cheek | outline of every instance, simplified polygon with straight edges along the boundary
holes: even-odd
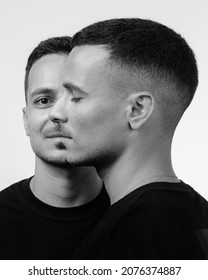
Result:
[[[111,104],[102,109],[102,106],[98,104],[94,104],[94,106],[88,106],[83,104],[83,106],[76,110],[76,115],[75,110],[71,111],[73,118],[71,119],[71,123],[72,133],[74,133],[74,137],[77,138],[77,142],[82,142],[91,141],[88,139],[92,139],[92,142],[97,141],[106,141],[108,137],[108,139],[112,139],[117,136],[117,132],[120,136],[120,129],[123,121],[118,110],[117,106],[114,106]]]
[[[36,127],[33,116],[29,116],[28,119],[28,127],[30,135],[30,137],[32,133],[33,134],[35,127]]]
[[[101,108],[99,108],[99,104],[98,106],[89,106],[91,107],[84,106],[79,108],[76,113],[72,112],[73,117],[71,120],[74,129],[88,130],[89,131],[95,130],[100,128],[104,128],[110,121],[112,119],[110,110],[104,110]]]
[[[40,133],[42,129],[43,128],[45,123],[45,119],[42,115],[41,113],[37,114],[33,114],[35,113],[31,114],[28,118],[28,127],[30,135],[38,133]]]

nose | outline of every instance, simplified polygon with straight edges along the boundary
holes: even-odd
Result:
[[[67,104],[66,95],[64,94],[62,94],[56,101],[52,107],[51,108],[49,112],[49,118],[52,122],[57,123],[63,123],[68,121],[67,109],[66,108]]]

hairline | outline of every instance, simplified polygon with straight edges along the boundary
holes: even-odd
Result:
[[[89,44],[84,44],[76,45],[72,48],[79,47],[92,46],[103,47],[109,54],[106,60],[107,70],[110,75],[116,68],[121,70],[127,73],[127,76],[130,82],[128,85],[132,82],[132,86],[129,90],[130,92],[141,91],[147,91],[151,93],[161,108],[163,107],[164,114],[165,118],[168,115],[171,120],[168,126],[164,125],[162,131],[162,132],[169,131],[174,131],[177,125],[183,114],[191,103],[184,105],[183,104],[178,95],[182,91],[187,91],[188,89],[186,84],[181,82],[176,76],[171,74],[160,67],[153,64],[147,65],[141,65],[126,62],[121,59],[115,57],[112,49],[110,44],[96,44],[91,43]],[[181,112],[176,120],[173,119],[171,112],[174,112],[175,104],[179,104],[180,112]],[[171,107],[166,105],[170,103],[170,95],[168,94],[164,97],[163,91],[172,92],[171,96],[174,96],[174,104],[171,103]]]

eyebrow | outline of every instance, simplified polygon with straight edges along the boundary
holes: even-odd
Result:
[[[65,82],[64,84],[63,82],[63,87],[69,90],[74,89],[79,91],[84,94],[89,94],[87,92],[82,89],[78,86],[77,86],[70,82]]]
[[[36,89],[29,95],[33,98],[38,95],[45,94],[54,94],[55,92],[53,89],[49,88],[40,88]]]

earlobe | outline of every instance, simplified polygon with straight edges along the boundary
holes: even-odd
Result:
[[[145,124],[150,117],[153,111],[154,107],[154,99],[152,95],[148,92],[138,92],[140,93],[135,93],[130,96],[129,101],[128,117],[129,125],[132,129],[138,129]]]
[[[28,120],[27,113],[27,109],[25,106],[22,110],[23,112],[23,118],[25,131],[27,136],[30,136],[29,131]]]

